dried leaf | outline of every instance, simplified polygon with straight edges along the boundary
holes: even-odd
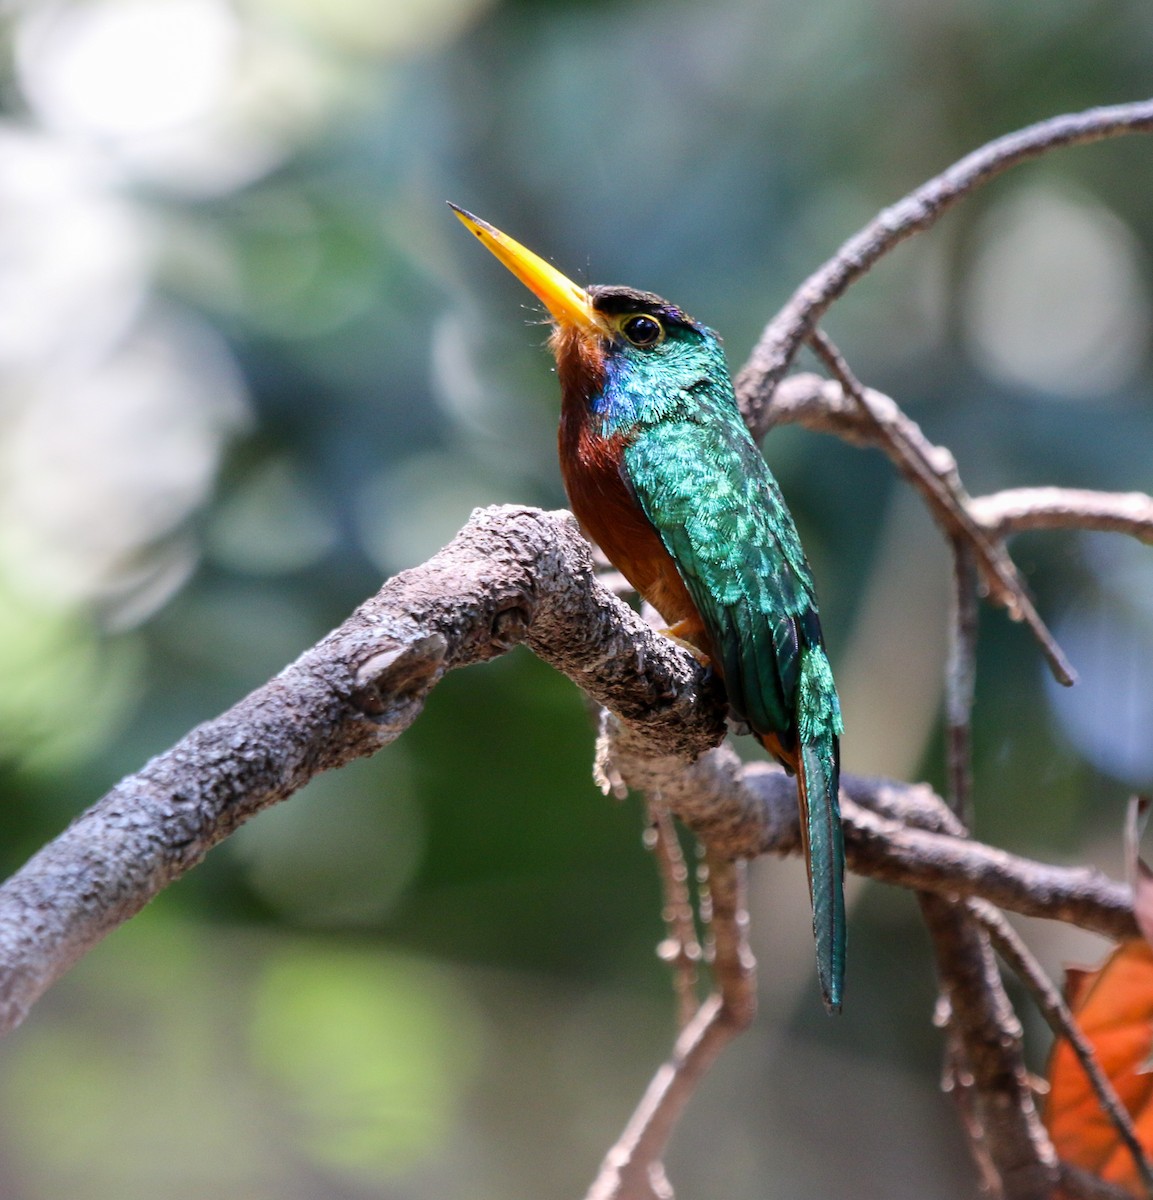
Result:
[[[1153,949],[1145,940],[1134,939],[1119,946],[1096,972],[1069,972],[1069,1003],[1086,1038],[1093,1046],[1101,1066],[1133,1120],[1140,1141],[1147,1151],[1153,1150],[1153,1075],[1149,1068],[1153,1039]],[[1133,1159],[1103,1110],[1068,1042],[1060,1038],[1054,1045],[1048,1072],[1050,1091],[1045,1108],[1047,1126],[1059,1157],[1139,1196],[1145,1195]]]

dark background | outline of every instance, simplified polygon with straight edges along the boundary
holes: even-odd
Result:
[[[1043,6],[970,0],[720,0],[719,4],[425,0],[102,0],[7,5],[0,63],[0,860],[9,871],[117,779],[280,669],[397,570],[424,560],[484,503],[564,504],[555,462],[556,387],[531,298],[460,230],[446,198],[488,218],[580,279],[655,289],[723,332],[734,367],[793,288],[876,211],[986,139],[1058,112],[1142,97],[1153,75],[1153,21],[1144,3],[1053,0]],[[0,1195],[15,1200],[579,1197],[674,1033],[653,866],[641,848],[640,807],[603,800],[590,780],[592,729],[577,689],[521,651],[443,682],[416,727],[377,758],[323,778],[247,827],[76,968],[0,1049]],[[972,492],[1038,484],[1153,491],[1149,341],[1153,142],[1139,137],[1056,154],[1010,173],[878,268],[826,322],[862,379],[890,393],[956,456]],[[764,860],[752,872],[762,1016],[696,1098],[668,1165],[680,1197],[961,1197],[975,1188],[939,1073],[932,970],[911,898],[877,886],[853,887],[847,1011],[831,1021],[819,1009],[802,868]],[[1117,869],[1124,797],[1153,779],[1153,559],[1146,548],[1108,537],[1032,535],[1014,552],[1084,682],[1058,696],[1028,635],[999,613],[984,612],[975,733],[977,834],[1021,853]],[[847,718],[846,768],[942,782],[940,701],[949,569],[935,529],[880,457],[793,429],[766,442],[808,547]],[[1032,923],[1026,932],[1049,968],[1101,953],[1090,938]],[[1035,1066],[1046,1040],[1026,1011]]]

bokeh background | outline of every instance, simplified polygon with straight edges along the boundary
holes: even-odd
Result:
[[[6,873],[123,775],[278,671],[395,571],[427,558],[483,503],[563,504],[554,454],[555,385],[528,295],[466,237],[443,203],[449,198],[494,221],[577,277],[654,288],[721,330],[735,365],[796,284],[880,208],[986,139],[1050,114],[1144,96],[1153,77],[1153,18],[1141,0],[985,4],[977,0],[648,0],[7,0],[0,14],[0,860]],[[0,1048],[0,1195],[7,1200],[345,1200],[580,1196],[673,1034],[654,871],[642,848],[640,807],[604,800],[592,786],[590,720],[574,687],[520,652],[444,681],[414,729],[378,757],[322,779],[252,823],[79,965]],[[1021,167],[885,262],[827,320],[861,377],[893,394],[957,458],[972,492],[1041,483],[1153,491],[1150,343],[1153,141],[1132,137]],[[768,860],[753,868],[754,939],[761,966],[761,1018],[696,1099],[668,1164],[680,1197],[962,1197],[975,1189],[947,1097],[939,1095],[932,968],[909,896],[854,886],[847,1012],[834,1022],[819,1011],[801,868]],[[1015,545],[1039,601],[1083,678],[1069,694],[1052,687],[1030,638],[998,613],[983,614],[976,729],[978,834],[1022,853],[1117,869],[1124,797],[1153,779],[1153,555],[1118,538],[1039,535]],[[847,768],[941,782],[940,698],[949,572],[937,533],[879,456],[792,429],[766,442],[813,561],[848,721]],[[1033,924],[1026,932],[1049,967],[1100,953],[1091,939]],[[1036,1064],[1046,1039],[1027,1015]]]

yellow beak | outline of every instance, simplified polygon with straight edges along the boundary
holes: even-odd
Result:
[[[523,283],[543,302],[558,325],[580,328],[591,331],[604,332],[604,324],[594,309],[587,292],[533,252],[485,221],[450,203],[452,209],[464,225]]]

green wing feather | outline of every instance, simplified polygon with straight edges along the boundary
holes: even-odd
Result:
[[[638,502],[674,560],[715,646],[732,707],[758,734],[774,734],[797,761],[802,824],[813,905],[819,976],[827,1007],[840,1007],[845,947],[842,834],[838,807],[840,707],[820,632],[812,577],[790,513],[773,477],[734,406],[698,397],[692,414],[637,428],[623,451],[622,470]]]

